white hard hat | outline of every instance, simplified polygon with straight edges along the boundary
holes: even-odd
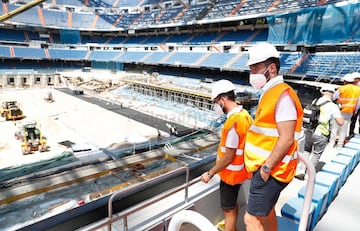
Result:
[[[331,85],[326,85],[322,86],[322,87],[320,91],[322,93],[326,92],[330,92],[335,93],[335,87]]]
[[[353,72],[352,75],[354,79],[359,78],[360,78],[360,73],[358,72]]]
[[[280,58],[280,54],[272,44],[265,42],[261,42],[254,45],[254,46],[249,48],[248,52],[249,52],[248,56],[248,60],[246,66],[250,66],[250,65],[266,61],[267,59],[272,57],[276,58]]]
[[[220,80],[216,82],[215,82],[212,87],[211,96],[211,100],[213,100],[218,96],[221,94],[229,92],[235,90],[236,88],[233,83],[228,80]]]
[[[352,82],[354,81],[354,77],[352,73],[348,73],[347,75],[346,73],[342,79],[343,81]]]

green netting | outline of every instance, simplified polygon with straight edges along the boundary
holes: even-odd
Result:
[[[20,177],[38,172],[56,167],[70,163],[78,160],[73,154],[72,152],[68,152],[66,151],[53,158],[36,162],[34,163],[13,167],[3,168],[5,169],[0,169],[0,182]]]

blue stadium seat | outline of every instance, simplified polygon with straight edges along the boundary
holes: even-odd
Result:
[[[352,167],[354,163],[353,158],[349,156],[341,155],[335,155],[331,160],[331,162],[342,164],[346,166],[346,179],[350,175],[352,171]]]
[[[360,151],[360,144],[351,143],[347,143],[347,146],[346,146],[341,149],[337,155],[342,156],[346,156],[351,158],[351,170],[350,174],[352,172],[359,161]]]
[[[355,164],[356,166],[360,159],[360,143],[357,143],[356,142],[357,138],[352,138],[349,142],[345,144],[343,149],[340,150],[339,154],[346,155],[348,155],[354,158]],[[359,141],[360,142],[360,138]]]
[[[323,214],[326,212],[327,208],[327,204],[329,193],[330,188],[321,185],[315,184],[313,193],[312,198],[312,203],[315,207],[314,213],[311,222],[310,229],[312,230]],[[298,193],[298,197],[301,198],[305,198],[306,186],[305,184],[303,187],[301,187]]]
[[[323,167],[321,171],[337,175],[340,177],[340,186],[341,186],[346,182],[347,176],[347,170],[346,165],[337,163],[335,162],[327,162]]]
[[[321,172],[316,173],[315,184],[321,185],[322,186],[329,187],[329,194],[327,202],[327,206],[329,206],[331,202],[336,196],[341,186],[340,185],[340,179],[339,175],[332,174],[327,172],[319,171]]]
[[[299,226],[298,222],[296,222],[292,219],[290,219],[284,216],[280,217],[281,216],[277,216],[278,227],[278,231],[285,231],[294,230],[298,230],[298,226]]]
[[[292,228],[296,227],[297,228],[301,218],[304,201],[304,198],[294,197],[290,199],[282,206],[281,211],[282,218],[281,221],[278,226],[280,229],[280,227],[285,230],[298,230]],[[310,230],[313,217],[315,209],[315,206],[312,202],[310,209],[308,220],[307,230]],[[296,224],[296,226],[288,221],[282,219],[287,219],[286,218],[291,220],[292,222]],[[279,217],[278,220],[279,222]],[[281,224],[284,223],[286,224]]]

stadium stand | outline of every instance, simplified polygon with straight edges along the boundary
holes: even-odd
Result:
[[[187,80],[189,85],[199,85],[202,79],[208,75],[213,79],[232,76],[247,76],[249,70],[246,66],[248,46],[258,41],[267,41],[276,45],[281,52],[281,72],[287,79],[306,80],[313,82],[338,83],[342,76],[350,72],[359,71],[360,56],[358,44],[360,40],[359,15],[360,1],[316,0],[266,0],[254,1],[232,0],[167,1],[157,0],[123,0],[119,1],[103,0],[53,0],[45,2],[3,22],[0,28],[0,65],[2,73],[33,72],[59,71],[67,69],[80,69],[84,67],[119,68],[116,70],[161,71],[160,78],[167,74],[177,76],[191,76],[193,81]],[[317,174],[316,187],[310,221],[308,229],[314,229],[323,215],[336,198],[360,160],[359,145],[359,137],[355,137]],[[300,189],[297,197],[290,199],[282,209],[282,215],[298,222],[304,189]],[[3,1],[0,12],[3,15],[20,7],[27,1]],[[173,83],[184,84],[181,78],[172,78]],[[177,110],[185,110],[180,105]],[[245,78],[237,81],[247,82]],[[209,72],[203,74],[204,69]]]
[[[163,65],[246,72],[245,62],[247,46],[258,41],[268,41],[276,44],[281,51],[281,72],[291,78],[307,79],[328,82],[336,82],[346,73],[360,70],[356,65],[359,59],[355,44],[360,36],[357,30],[355,16],[349,17],[359,5],[359,1],[294,1],[290,0],[284,1],[261,0],[260,4],[253,1],[237,1],[233,0],[215,1],[210,0],[185,2],[179,1],[92,1],[55,1],[41,4],[13,17],[5,23],[9,25],[27,25],[22,28],[1,27],[0,43],[11,46],[9,50],[2,48],[2,57],[25,59],[39,59],[40,63],[59,59],[88,62],[97,61],[115,61],[125,64],[138,63],[156,65]],[[16,3],[4,3],[0,8],[0,12],[8,12],[18,8],[22,4]],[[305,25],[302,20],[293,21],[300,16],[307,19]],[[351,52],[341,50],[341,45],[346,45]],[[322,23],[320,28],[315,20],[320,17]],[[335,51],[329,52],[328,47],[339,47]],[[323,46],[322,50],[314,49],[319,43]],[[338,18],[335,24],[325,22]],[[293,30],[284,29],[296,26]],[[42,27],[52,29],[43,31]],[[344,21],[346,17],[352,19]],[[339,12],[345,12],[341,16]]]

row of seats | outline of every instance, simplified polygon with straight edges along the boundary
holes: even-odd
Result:
[[[322,170],[316,173],[314,189],[312,199],[312,203],[309,214],[307,230],[313,230],[318,222],[325,213],[330,205],[336,197],[341,188],[345,183],[347,179],[360,161],[360,137],[359,135],[352,138],[332,159],[323,166]],[[297,230],[301,217],[305,195],[306,185],[303,185],[298,192],[297,196],[290,199],[285,203],[281,209],[281,213],[282,217],[278,217],[279,225],[280,223],[281,230]]]
[[[112,36],[108,35],[104,36],[84,35],[80,35],[78,39],[81,44],[90,44],[88,43],[103,45],[135,45],[139,44],[148,45],[156,45],[168,43],[203,45],[207,45],[215,43],[228,42],[232,42],[238,44],[252,43],[260,41],[266,41],[268,36],[268,30],[260,30],[248,30],[230,31],[218,33],[212,32],[194,34],[190,33],[174,35],[155,35],[123,36]],[[42,41],[52,43],[62,43],[60,34],[52,33],[49,36],[45,37],[34,31],[25,31],[0,28],[0,41],[8,42],[9,41],[27,43],[31,41]]]
[[[137,12],[110,14],[104,13],[104,14],[84,12],[68,12],[60,10],[56,10],[34,7],[12,18],[13,23],[23,23],[38,26],[54,26],[62,28],[71,28],[110,29],[114,27],[119,28],[129,28],[133,25],[148,25],[172,23],[184,23],[196,20],[202,14],[206,11],[205,19],[210,19],[257,14],[263,14],[275,10],[279,12],[311,7],[319,5],[318,0],[302,1],[298,4],[293,4],[298,1],[287,1],[287,3],[273,4],[277,1],[271,0],[263,0],[259,2],[251,1],[247,1],[244,3],[234,0],[228,1],[219,1],[215,4],[210,5],[209,1],[198,4],[179,5],[175,7],[170,7],[156,10],[149,12]],[[87,6],[94,7],[101,7],[105,8],[120,7],[111,1],[107,1],[109,2],[92,0],[93,1],[83,1]],[[20,6],[8,3],[6,5],[9,11],[14,10]],[[59,1],[56,4],[68,7],[69,3]],[[154,2],[143,1],[138,3],[142,5],[148,4],[150,5]],[[129,9],[134,8],[134,3],[128,2]],[[1,6],[0,13],[3,14],[7,13]],[[79,7],[78,3],[74,6]],[[333,3],[339,1],[330,1]]]
[[[109,50],[111,51],[97,50],[90,51],[83,49],[60,49],[50,48],[46,50],[39,48],[17,47],[0,46],[0,57],[5,58],[38,59],[45,59],[80,60],[129,63],[142,63],[152,65],[164,64],[178,66],[185,66],[211,68],[216,68],[224,70],[249,71],[245,65],[247,61],[247,53],[246,51],[241,54],[235,53],[196,52],[187,52],[135,51],[123,51]],[[320,77],[329,81],[339,81],[344,74],[349,72],[360,71],[357,64],[360,60],[360,54],[347,52],[325,53],[317,53],[309,55],[302,63],[298,63],[304,56],[299,52],[282,52],[280,57],[281,65],[280,73],[305,77],[311,79]],[[339,64],[333,65],[340,59],[344,61]]]

